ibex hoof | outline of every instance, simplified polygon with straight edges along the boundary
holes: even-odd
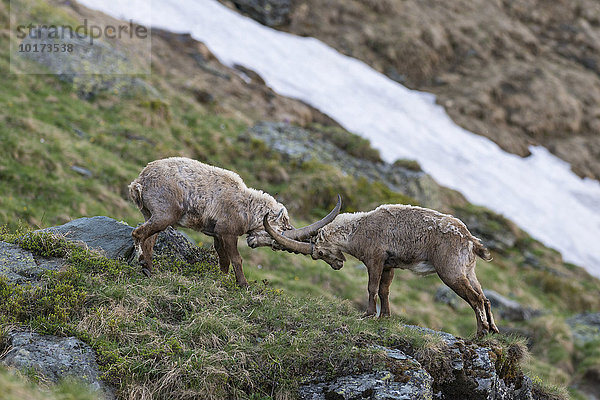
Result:
[[[148,268],[142,268],[142,273],[147,277],[151,277],[152,273]]]

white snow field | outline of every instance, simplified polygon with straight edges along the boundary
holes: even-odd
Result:
[[[485,206],[511,219],[537,239],[561,252],[565,260],[583,266],[594,275],[600,277],[600,182],[589,179],[581,179],[571,172],[568,164],[552,155],[543,147],[531,147],[532,156],[522,158],[502,151],[497,145],[454,124],[442,108],[435,104],[434,95],[410,90],[380,74],[362,62],[343,55],[314,38],[302,38],[268,28],[225,7],[213,0],[120,0],[78,0],[83,4],[116,17],[178,32],[190,32],[194,38],[205,43],[225,65],[239,64],[258,72],[275,91],[283,95],[300,99],[328,114],[349,130],[369,139],[387,161],[392,162],[399,158],[414,159],[441,184],[459,191],[472,203]]]

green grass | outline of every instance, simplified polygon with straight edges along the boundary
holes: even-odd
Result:
[[[104,379],[115,386],[123,398],[136,398],[142,391],[158,398],[185,398],[191,394],[205,399],[248,398],[255,395],[292,399],[300,383],[319,378],[328,378],[386,367],[382,352],[371,348],[373,344],[386,345],[408,341],[396,318],[381,320],[363,319],[350,302],[320,297],[306,298],[286,295],[282,289],[255,283],[248,290],[237,288],[233,274],[222,275],[215,263],[174,267],[166,262],[158,265],[159,272],[149,280],[127,264],[104,258],[88,250],[47,234],[28,234],[16,240],[20,245],[41,256],[64,256],[70,265],[65,271],[46,273],[41,286],[13,285],[0,278],[0,321],[3,327],[19,324],[28,326],[42,333],[77,336],[91,345],[97,353]],[[412,346],[427,346],[427,339],[419,334]],[[1,239],[14,240],[14,236],[6,234]]]

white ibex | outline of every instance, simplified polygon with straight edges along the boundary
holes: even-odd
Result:
[[[463,222],[453,217],[426,208],[404,205],[383,205],[369,212],[348,213],[340,214],[329,224],[325,226],[313,237],[307,236],[294,238],[308,241],[299,241],[281,234],[272,229],[266,215],[263,222],[266,230],[281,247],[287,250],[311,255],[313,259],[323,259],[335,270],[342,269],[345,259],[343,252],[353,256],[365,263],[368,273],[368,285],[369,299],[367,315],[376,315],[376,296],[379,295],[381,305],[380,316],[390,316],[389,290],[394,274],[394,268],[408,269],[417,274],[424,275],[436,272],[441,280],[469,304],[475,312],[477,320],[477,334],[481,335],[490,331],[498,333],[491,310],[490,302],[485,296],[475,273],[476,255],[487,261],[491,260],[489,252],[478,239],[471,234]]]
[[[315,234],[319,228],[332,221],[339,212],[341,201],[323,220],[304,228],[296,230],[291,226],[286,208],[267,193],[247,187],[239,176],[234,172],[205,164],[188,158],[176,157],[154,161],[148,164],[129,186],[129,196],[141,211],[145,219],[145,223],[135,229],[132,234],[140,260],[146,265],[142,270],[148,277],[152,273],[152,250],[158,233],[170,226],[188,227],[214,237],[214,246],[217,251],[222,272],[227,273],[232,262],[238,286],[248,286],[242,267],[242,259],[237,249],[238,237],[248,233],[247,242],[250,247],[267,246],[272,245],[272,239],[263,229],[263,216],[267,215],[269,220],[278,231],[285,232],[288,237],[297,238]]]

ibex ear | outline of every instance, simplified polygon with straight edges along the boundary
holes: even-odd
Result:
[[[275,219],[275,221],[279,221],[283,218],[284,212],[284,208],[282,208],[277,215]]]

